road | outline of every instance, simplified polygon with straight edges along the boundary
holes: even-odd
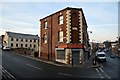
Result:
[[[83,78],[90,79],[88,78],[94,79],[98,78],[103,79],[108,79],[112,80],[114,78],[118,78],[118,76],[120,72],[119,70],[118,72],[118,67],[120,67],[120,66],[117,65],[120,63],[120,59],[118,58],[112,58],[108,57],[112,54],[111,52],[107,52],[107,62],[98,63],[101,65],[99,68],[94,68],[89,65],[88,66],[90,67],[85,68],[87,67],[73,67],[61,66],[57,66],[40,61],[39,61],[22,56],[10,51],[1,51],[2,53],[2,68],[6,71],[11,75],[12,75],[13,78],[17,80],[21,80],[27,78],[33,79],[50,78]]]

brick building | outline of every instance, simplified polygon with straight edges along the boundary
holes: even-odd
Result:
[[[82,8],[72,8],[68,7],[64,9],[50,15],[42,19],[40,19],[40,52],[40,57],[45,59],[57,61],[68,64],[79,65],[81,63],[82,63],[86,62],[88,58],[88,54],[87,50],[89,46],[88,47],[89,42],[87,30],[87,25],[84,14]]]

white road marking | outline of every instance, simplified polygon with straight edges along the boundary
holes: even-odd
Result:
[[[108,76],[103,70],[104,69],[99,68],[109,80],[110,79],[112,78]]]
[[[74,75],[63,73],[59,73],[57,74],[68,76],[72,76]]]
[[[103,66],[104,65],[100,64],[100,67],[103,68]]]
[[[100,71],[96,68],[95,68],[98,73]]]
[[[99,76],[101,77],[99,78],[104,78],[98,69],[97,67],[96,70],[97,71]]]
[[[104,78],[102,75],[100,78]]]
[[[27,63],[25,64],[36,69],[41,70],[43,69],[38,67],[32,66],[31,64],[27,64]]]
[[[105,70],[104,72],[102,68],[96,68],[96,70],[98,74],[100,77],[100,78],[104,78],[102,74],[101,75],[100,71],[109,79],[110,79],[112,78],[108,76],[105,72]]]
[[[12,77],[13,80],[17,80],[12,76],[14,75],[12,75],[0,65],[1,70],[2,68],[2,72],[3,72],[8,75],[7,76],[10,80]],[[5,75],[2,76],[7,77]]]

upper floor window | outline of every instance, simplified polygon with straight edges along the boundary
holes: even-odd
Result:
[[[44,34],[43,43],[47,43],[47,36],[48,35]]]
[[[34,45],[34,49],[36,47],[35,43]]]
[[[31,47],[32,47],[31,43],[30,46]]]
[[[23,39],[20,40],[23,41]]]
[[[59,19],[58,24],[61,24],[59,25],[63,24],[63,15],[60,15],[58,21]]]
[[[18,41],[17,37],[16,40],[17,41]]]
[[[44,24],[44,29],[47,29],[47,21],[45,21]]]
[[[13,47],[13,43],[11,43],[11,47]]]
[[[11,38],[11,41],[13,41],[13,38]]]
[[[63,31],[59,31],[58,37],[59,41],[59,42],[63,42]]]
[[[27,42],[28,42],[27,38],[26,41]]]
[[[36,42],[36,40],[33,41]]]
[[[21,44],[21,47],[23,47],[23,44]]]
[[[16,47],[18,47],[18,43],[16,43]]]
[[[27,44],[25,44],[25,47],[27,47]]]
[[[32,40],[29,41],[32,42]]]

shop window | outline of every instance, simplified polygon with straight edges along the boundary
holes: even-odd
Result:
[[[57,50],[57,59],[61,59],[65,60],[65,50]]]

